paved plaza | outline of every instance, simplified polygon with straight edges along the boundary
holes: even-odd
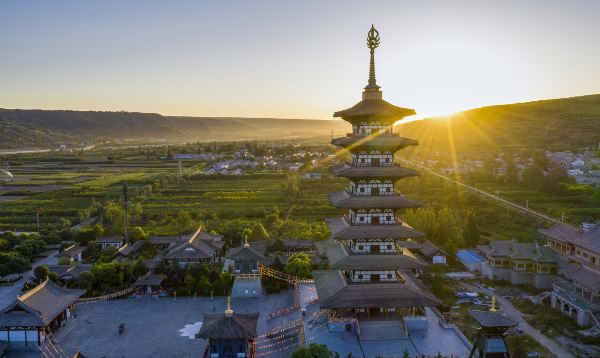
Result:
[[[225,297],[216,297],[212,300],[208,297],[180,298],[157,298],[144,297],[113,300],[77,305],[75,318],[59,331],[54,338],[65,353],[72,354],[78,349],[89,358],[164,357],[199,357],[207,346],[204,340],[194,338],[195,333],[201,328],[203,313],[220,313],[226,309]],[[330,333],[327,328],[326,317],[319,313],[318,303],[309,304],[315,297],[314,285],[300,285],[301,307],[307,309],[304,324],[306,341],[326,344],[332,350],[344,357],[351,353],[356,357],[394,357],[402,354],[405,349],[411,354],[434,354],[441,351],[464,357],[468,356],[469,347],[462,341],[453,329],[443,328],[432,311],[428,310],[429,329],[425,331],[411,331],[406,339],[384,340],[358,340],[353,332]],[[270,294],[259,298],[241,298],[232,300],[232,307],[236,312],[247,313],[259,311],[258,331],[259,335],[291,325],[301,317],[301,310],[296,310],[271,320],[268,315],[280,308],[291,307],[294,302],[294,290],[289,290],[277,295]],[[265,337],[259,338],[259,345],[270,347],[257,351],[260,356],[279,358],[287,357],[294,348],[272,351],[276,348],[297,342],[295,330],[287,336],[275,338],[271,341]],[[11,351],[8,357],[22,357],[43,356],[39,351]],[[118,326],[125,323],[125,331],[119,335]],[[284,342],[278,347],[277,341]]]

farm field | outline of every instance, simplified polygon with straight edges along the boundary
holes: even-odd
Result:
[[[144,162],[117,162],[113,163],[93,161],[39,161],[33,160],[21,165],[13,165],[10,169],[14,176],[12,182],[0,184],[0,231],[37,231],[37,215],[39,214],[40,229],[58,229],[75,224],[86,218],[82,213],[97,203],[116,198],[121,194],[123,182],[135,188],[153,184],[158,180],[177,171],[177,163],[148,161]]]

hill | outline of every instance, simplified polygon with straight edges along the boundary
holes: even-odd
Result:
[[[104,140],[155,141],[172,141],[177,142],[203,140],[279,139],[287,137],[305,137],[328,136],[331,130],[337,133],[348,131],[349,125],[340,120],[321,120],[258,118],[219,118],[197,117],[173,117],[150,113],[44,110],[0,109],[0,148],[46,147],[64,143],[79,143],[89,141],[95,142]]]
[[[597,146],[600,139],[600,94],[576,97],[536,101],[523,103],[490,106],[469,110],[443,118],[432,118],[399,125],[396,130],[404,136],[418,139],[420,143],[420,150],[432,149],[441,152],[449,152],[452,140],[457,151],[465,154],[471,152],[492,150],[498,152],[508,149],[522,150],[535,149],[564,150],[576,150],[586,147]]]

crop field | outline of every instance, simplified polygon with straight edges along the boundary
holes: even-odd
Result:
[[[176,172],[177,163],[148,161],[111,163],[90,161],[69,162],[57,161],[44,162],[32,161],[25,164],[12,166],[10,169],[14,176],[12,182],[0,184],[0,230],[37,231],[38,214],[40,229],[57,229],[77,223],[82,219],[80,212],[98,202],[117,198],[121,195],[123,182],[133,187],[151,184],[168,174]]]

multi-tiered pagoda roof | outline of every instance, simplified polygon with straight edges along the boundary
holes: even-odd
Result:
[[[327,309],[361,312],[375,309],[379,312],[399,311],[399,309],[432,306],[439,304],[438,300],[422,290],[413,282],[411,274],[428,265],[403,248],[402,242],[408,239],[421,238],[425,235],[401,220],[401,211],[408,208],[418,208],[420,204],[400,194],[395,187],[395,182],[401,179],[418,176],[418,171],[398,165],[393,158],[394,153],[400,149],[418,144],[416,140],[402,137],[394,133],[393,124],[404,117],[416,114],[414,110],[395,106],[385,101],[375,79],[374,49],[379,45],[379,33],[372,27],[368,39],[371,56],[369,81],[362,95],[362,100],[351,108],[333,113],[335,117],[339,117],[352,124],[352,132],[343,137],[332,140],[332,144],[341,147],[351,154],[351,161],[330,168],[336,176],[348,178],[350,182],[348,189],[328,195],[334,207],[348,210],[347,214],[341,217],[325,219],[332,239],[322,243],[318,247],[321,254],[327,256],[332,271],[317,271],[313,273],[321,307]]]

